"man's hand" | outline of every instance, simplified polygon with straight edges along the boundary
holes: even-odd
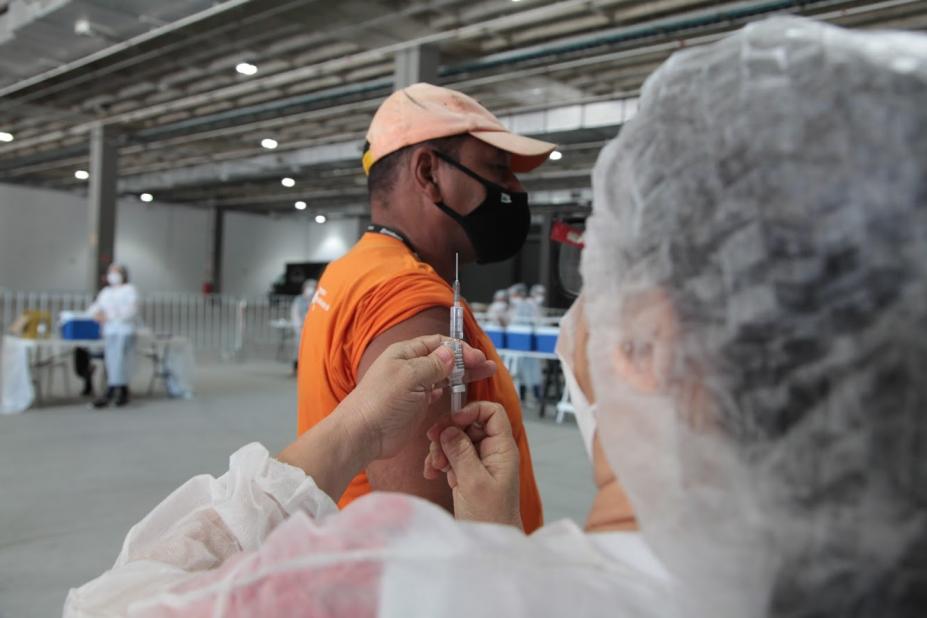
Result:
[[[456,519],[507,524],[522,528],[519,503],[519,453],[505,409],[499,404],[487,402],[473,402],[458,413],[432,426],[427,433],[431,442],[429,452],[425,460],[424,477],[434,479],[445,473],[453,494],[454,510]]]

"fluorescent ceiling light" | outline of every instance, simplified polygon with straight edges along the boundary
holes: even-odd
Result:
[[[80,180],[85,180],[89,179],[89,174],[90,173],[85,170],[81,170],[79,169],[74,172],[75,179],[76,178]]]
[[[277,148],[278,142],[271,138],[264,138],[261,142],[261,146],[267,149],[271,150]]]
[[[321,214],[315,216],[315,222],[321,224],[326,222],[327,220],[326,216]]]
[[[296,201],[294,205],[297,210],[305,210],[307,206],[306,202],[301,200],[300,201]]]
[[[149,203],[153,201],[153,195],[149,193],[144,193],[140,194],[139,198],[142,202]]]
[[[249,76],[253,75],[257,73],[258,69],[255,65],[246,62],[242,62],[235,66],[237,72],[244,75]]]
[[[296,185],[295,184],[295,180],[293,178],[286,177],[282,178],[281,183],[284,187],[291,188]]]
[[[549,158],[551,160],[552,160],[556,161],[561,159],[563,155],[560,151],[555,150],[550,153]]]
[[[13,134],[12,134],[8,132],[4,132],[0,131],[0,142],[12,142],[14,138]]]

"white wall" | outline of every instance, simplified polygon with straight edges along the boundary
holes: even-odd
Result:
[[[0,184],[0,287],[22,290],[62,290],[85,291],[88,285],[90,252],[88,241],[89,212],[86,197],[77,194]],[[118,204],[116,225],[115,258],[128,266],[132,280],[143,291],[175,291],[198,292],[207,276],[210,254],[212,215],[206,210],[155,203],[147,205],[132,199],[124,199]]]
[[[88,277],[87,218],[87,207],[70,194],[33,190],[0,184],[0,287],[27,290],[56,289],[69,290],[82,290]]]
[[[223,293],[242,296],[260,295],[267,292],[275,279],[284,272],[286,262],[328,262],[342,256],[360,236],[360,221],[356,219],[331,220],[323,224],[318,224],[308,215],[301,213],[276,217],[239,213],[228,213],[225,217],[225,231],[223,253]]]
[[[155,204],[148,205],[132,200],[119,204],[115,246],[116,259],[128,265],[131,279],[144,291],[169,291],[200,292],[203,284],[209,277],[211,254],[213,216],[210,210]]]

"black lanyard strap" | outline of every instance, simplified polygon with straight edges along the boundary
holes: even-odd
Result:
[[[386,226],[373,223],[367,226],[367,232],[376,233],[388,236],[398,240],[405,244],[418,259],[418,253],[409,239],[402,233]]]

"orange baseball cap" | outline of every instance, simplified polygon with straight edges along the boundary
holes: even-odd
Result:
[[[380,159],[404,147],[433,139],[466,134],[511,154],[512,171],[518,173],[531,171],[546,161],[557,145],[509,132],[494,115],[472,98],[460,92],[426,83],[418,83],[397,91],[384,100],[373,117],[367,135],[362,161],[365,174],[369,174],[371,167]]]

